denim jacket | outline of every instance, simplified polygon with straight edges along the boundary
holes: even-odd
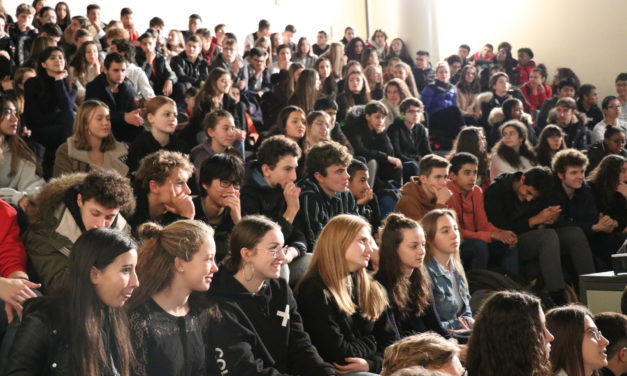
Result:
[[[453,288],[452,284],[445,274],[445,270],[434,258],[424,263],[427,269],[432,282],[432,291],[436,309],[444,328],[451,329],[461,329],[462,327],[457,317],[472,318],[472,314],[469,303],[470,295],[467,284],[464,279],[457,271],[453,270],[453,274],[456,279],[460,295],[463,301],[463,308],[460,315],[457,315],[459,303],[456,300],[452,290]]]

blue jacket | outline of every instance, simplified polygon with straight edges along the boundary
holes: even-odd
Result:
[[[455,86],[451,84],[436,80],[436,82],[425,87],[421,94],[421,98],[427,112],[431,115],[439,111],[452,106],[456,106],[457,90]]]
[[[458,319],[459,317],[472,318],[472,313],[470,307],[470,295],[467,283],[465,280],[457,271],[453,270],[453,274],[455,277],[463,305],[462,311],[458,311],[459,302],[455,298],[451,281],[445,275],[445,270],[433,257],[431,260],[424,262],[432,282],[432,292],[436,310],[440,318],[443,327],[449,329],[461,329],[462,327]]]

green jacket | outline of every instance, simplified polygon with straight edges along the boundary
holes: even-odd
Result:
[[[38,210],[33,222],[25,236],[25,244],[28,256],[44,288],[49,292],[62,286],[67,266],[71,248],[82,232],[63,200],[68,189],[82,182],[86,174],[81,172],[76,174],[67,175],[54,179],[42,189],[40,193],[36,196],[35,201]],[[122,214],[119,214],[113,226],[114,229],[130,234],[130,228]]]

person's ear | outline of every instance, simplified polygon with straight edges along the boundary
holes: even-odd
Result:
[[[154,120],[154,114],[148,113],[146,114],[146,118],[148,122],[148,123],[152,124]]]
[[[90,280],[93,285],[98,285],[101,279],[102,272],[97,268],[94,266],[92,266],[90,270]]]
[[[215,129],[211,128],[207,128],[207,135],[211,138],[213,138],[215,134]]]
[[[272,170],[269,165],[265,164],[262,164],[261,167],[261,171],[263,176],[265,177],[269,176]]]
[[[186,262],[182,259],[178,257],[175,257],[174,262],[175,270],[179,272],[183,272],[184,270],[184,264]]]
[[[421,173],[418,177],[419,180],[421,184],[425,184],[427,181],[428,177],[422,174]]]
[[[558,172],[557,175],[560,180],[564,180],[565,176],[565,174],[561,173]]]
[[[313,175],[317,182],[320,183],[324,180],[324,176],[319,172],[315,172]]]
[[[243,247],[240,249],[240,253],[242,261],[245,263],[249,262],[250,258],[251,255],[253,250],[249,249],[245,247]]]
[[[77,206],[78,204],[79,208],[82,208],[83,204],[83,201],[82,196],[79,192],[77,195]]]
[[[158,182],[154,180],[150,180],[149,183],[149,192],[154,194],[158,194],[160,190],[161,185]]]

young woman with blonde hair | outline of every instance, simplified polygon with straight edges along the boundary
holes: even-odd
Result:
[[[234,228],[230,237],[229,253],[222,263],[223,267],[217,274],[209,295],[219,306],[222,318],[218,325],[213,325],[207,337],[216,359],[209,364],[208,375],[274,375],[295,374],[307,376],[336,374],[334,368],[322,360],[303,329],[302,320],[296,308],[296,303],[286,280],[279,278],[281,267],[286,261],[286,248],[280,226],[265,216],[245,216]]]
[[[342,77],[342,71],[344,66],[347,62],[346,56],[344,54],[344,46],[340,43],[333,42],[330,46],[327,52],[326,52],[319,57],[325,57],[329,59],[331,63],[331,68],[336,77]]]
[[[455,213],[448,209],[435,209],[426,214],[420,222],[425,232],[426,240],[426,249],[425,264],[430,276],[432,292],[436,310],[445,328],[456,330],[472,328],[474,322],[470,306],[470,295],[466,278],[460,255],[460,248],[461,241]]]
[[[79,108],[73,126],[73,135],[57,149],[53,173],[54,177],[75,172],[88,172],[93,169],[100,168],[118,171],[120,175],[125,176],[128,172],[128,167],[125,162],[128,154],[126,146],[115,140],[112,131],[109,111],[109,107],[103,102],[96,100],[86,100]]]
[[[133,367],[133,373],[137,375],[177,374],[192,375],[206,373],[205,345],[205,335],[211,315],[206,312],[205,298],[201,293],[209,289],[214,274],[218,269],[215,259],[216,248],[213,238],[213,230],[203,222],[190,220],[180,220],[163,227],[151,222],[141,225],[138,231],[141,241],[137,271],[142,283],[128,304],[131,335],[136,361]]]
[[[387,310],[388,300],[384,289],[366,270],[373,252],[370,224],[360,216],[346,215],[337,215],[326,224],[316,242],[311,263],[305,275],[297,287],[296,292],[297,301],[302,315],[305,328],[324,359],[333,363],[339,374],[349,374],[363,372],[367,374],[381,372],[383,349],[398,338]]]

